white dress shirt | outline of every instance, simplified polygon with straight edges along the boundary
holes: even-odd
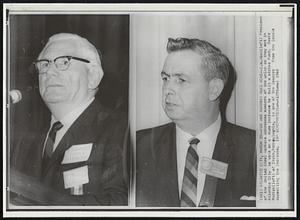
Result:
[[[64,116],[60,121],[62,123],[63,127],[59,130],[57,131],[55,140],[53,148],[53,153],[61,140],[70,127],[75,121],[83,112],[93,101],[95,98],[93,97],[92,99],[87,101],[87,102],[82,103],[79,107],[76,108],[72,111]],[[51,119],[51,124],[47,134],[47,136],[44,143],[44,151],[45,149],[45,145],[51,128],[54,123],[59,120],[57,120],[52,114]]]
[[[197,151],[199,158],[198,168],[197,197],[197,204],[199,204],[202,194],[204,186],[206,175],[200,171],[200,167],[202,157],[212,158],[213,154],[218,133],[220,129],[221,123],[221,118],[219,113],[217,120],[204,130],[196,136],[192,136],[191,134],[187,133],[181,129],[177,125],[176,127],[177,163],[178,176],[179,196],[181,196],[182,184],[184,172],[186,155],[189,147],[189,140],[192,138],[197,138],[201,141],[197,145]]]

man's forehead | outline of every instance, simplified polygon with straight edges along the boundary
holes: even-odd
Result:
[[[47,44],[40,55],[40,57],[43,56],[43,57],[47,56],[48,57],[66,55],[76,55],[79,49],[78,50],[78,45],[76,41],[68,39],[69,40],[65,39],[61,40],[56,40]]]
[[[189,68],[193,68],[197,67],[197,68],[201,67],[201,55],[198,54],[191,50],[181,50],[179,51],[171,52],[166,58],[164,65],[164,70],[171,69],[178,69],[182,68],[184,69]]]

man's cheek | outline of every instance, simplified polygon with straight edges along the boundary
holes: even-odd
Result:
[[[42,95],[45,89],[45,87],[44,83],[40,81],[39,84],[39,91],[41,95]]]

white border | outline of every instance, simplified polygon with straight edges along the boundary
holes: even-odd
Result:
[[[294,40],[294,49],[297,45],[296,39],[297,35],[297,9],[296,4],[205,4],[70,4],[54,4],[3,4],[3,55],[3,90],[6,91],[6,83],[7,79],[6,72],[6,56],[7,44],[6,33],[7,33],[6,24],[7,8],[10,14],[121,14],[144,13],[156,13],[167,12],[179,14],[189,12],[190,14],[194,13],[213,14],[226,14],[245,15],[255,11],[264,13],[268,12],[271,15],[275,13],[285,14],[289,15],[291,11],[291,7],[279,7],[279,5],[293,5],[295,14],[294,19],[295,23]],[[294,177],[294,193],[295,211],[282,211],[278,210],[274,211],[250,210],[244,211],[231,211],[231,208],[226,209],[226,211],[218,211],[213,209],[213,211],[186,211],[182,210],[170,211],[139,211],[140,207],[133,210],[123,211],[102,211],[98,210],[92,211],[60,211],[56,210],[46,211],[6,211],[6,187],[3,188],[3,217],[43,217],[47,216],[56,217],[66,216],[71,217],[122,217],[126,216],[145,217],[153,216],[154,217],[242,217],[240,216],[249,217],[295,217],[297,205],[296,190],[297,185],[296,178],[296,166],[297,158],[295,151]],[[7,94],[3,91],[3,145],[6,146],[6,132],[7,127],[6,120],[6,100]],[[6,186],[6,147],[3,147],[3,168],[4,172],[3,181],[3,185]],[[295,76],[294,101],[297,100],[297,82]],[[294,142],[296,145],[296,122],[294,125]],[[297,115],[296,108],[297,104],[294,102],[294,116],[296,120]],[[296,65],[297,51],[295,50],[295,60],[294,65],[296,74]],[[92,207],[85,207],[91,210]],[[66,12],[66,5],[68,9]]]
[[[280,5],[296,5],[294,4],[289,4],[285,3],[281,4],[197,4],[132,4],[80,4],[50,3],[36,4],[33,3],[29,4],[4,4],[4,8],[8,9],[12,12],[31,12],[29,13],[35,12],[39,13],[40,11],[51,12],[63,12],[67,11],[74,12],[86,12],[88,13],[93,12],[97,13],[110,12],[150,12],[157,11],[155,12],[176,11],[183,11],[187,12],[192,11],[203,11],[207,12],[214,11],[224,11],[222,12],[231,11],[259,11],[263,12],[270,11],[268,12],[290,11],[288,7],[280,7]],[[66,6],[69,8],[66,10]],[[70,9],[70,5],[72,6]]]

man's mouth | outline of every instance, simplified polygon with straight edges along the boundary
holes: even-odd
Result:
[[[47,85],[46,88],[52,88],[63,87],[63,85],[59,84],[49,84],[51,85]]]
[[[169,107],[173,107],[178,105],[174,103],[169,101],[165,101],[166,106]]]

